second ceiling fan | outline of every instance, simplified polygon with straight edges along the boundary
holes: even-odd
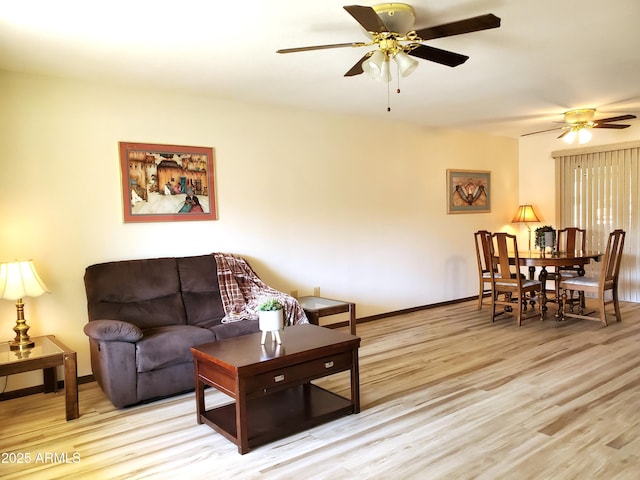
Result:
[[[348,77],[366,73],[375,78],[385,81],[390,81],[389,60],[392,59],[397,63],[400,74],[407,77],[417,66],[418,62],[410,57],[415,57],[452,67],[458,66],[468,60],[468,56],[422,44],[423,41],[500,27],[501,19],[492,14],[487,14],[428,28],[413,30],[415,15],[414,9],[410,5],[399,3],[385,3],[371,7],[355,5],[343,7],[366,31],[371,38],[369,42],[356,42],[289,48],[277,50],[278,54],[335,48],[377,46],[377,49],[368,52],[344,74]]]
[[[617,129],[624,129],[631,126],[628,124],[618,124],[613,122],[635,119],[635,115],[629,114],[605,118],[594,120],[596,108],[581,108],[570,110],[564,113],[564,121],[554,123],[563,123],[563,126],[529,133],[520,136],[527,136],[557,130],[564,130],[557,138],[562,139],[567,143],[571,143],[577,138],[580,143],[587,143],[591,138],[590,129],[594,128]]]

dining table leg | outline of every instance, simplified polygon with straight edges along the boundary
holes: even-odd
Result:
[[[539,274],[539,280],[541,284],[541,294],[540,292],[541,300],[541,307],[543,312],[546,312],[548,308],[546,304],[547,304],[546,288],[546,281],[548,276],[548,272],[545,266],[542,266],[541,270]]]

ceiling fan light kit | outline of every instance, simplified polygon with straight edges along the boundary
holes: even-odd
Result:
[[[532,135],[562,129],[563,131],[557,138],[561,139],[570,145],[577,139],[580,144],[588,143],[592,137],[591,128],[625,129],[631,126],[628,124],[617,124],[612,122],[635,119],[635,115],[630,114],[594,120],[596,108],[581,108],[570,110],[564,113],[564,122],[564,126],[525,134],[521,136]]]
[[[492,14],[488,14],[427,28],[414,30],[415,12],[411,5],[400,3],[383,3],[372,7],[353,5],[343,7],[364,29],[370,41],[300,47],[276,50],[280,54],[324,49],[348,47],[362,47],[373,46],[378,49],[367,53],[343,75],[348,77],[366,73],[373,79],[391,82],[389,63],[392,58],[397,65],[399,74],[404,77],[408,76],[417,68],[418,64],[414,57],[452,67],[458,66],[468,60],[468,56],[424,45],[423,41],[499,27],[501,19]]]
[[[573,143],[577,137],[579,144],[584,144],[590,141],[592,137],[592,133],[585,127],[580,126],[578,127],[573,127],[562,137],[563,141],[569,144]]]

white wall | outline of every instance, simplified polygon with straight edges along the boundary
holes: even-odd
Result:
[[[518,142],[512,139],[337,116],[247,104],[170,92],[104,86],[0,71],[0,137],[2,174],[0,178],[0,260],[32,259],[52,294],[26,300],[26,313],[31,335],[54,334],[79,353],[79,375],[90,375],[88,343],[81,329],[87,321],[83,277],[85,267],[96,262],[159,256],[178,256],[223,251],[245,255],[266,283],[286,292],[296,289],[303,296],[319,286],[323,295],[357,302],[358,318],[477,294],[476,265],[471,233],[481,228],[498,230],[508,225],[518,203]],[[215,147],[218,221],[133,224],[123,224],[118,149],[118,141]],[[491,170],[492,174],[492,212],[487,214],[446,215],[446,168]],[[0,301],[0,339],[10,340],[15,319],[15,304]],[[10,377],[7,391],[41,380]]]

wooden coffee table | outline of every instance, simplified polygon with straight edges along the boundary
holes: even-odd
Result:
[[[282,336],[282,345],[268,343],[262,347],[260,332],[191,347],[194,359],[197,423],[205,423],[237,445],[239,454],[245,454],[252,448],[340,417],[360,411],[358,354],[360,338],[346,333],[309,324],[287,327]],[[351,398],[348,399],[315,385],[310,381],[347,370],[351,372]],[[233,398],[235,402],[209,410],[205,410],[204,385],[211,386]]]

